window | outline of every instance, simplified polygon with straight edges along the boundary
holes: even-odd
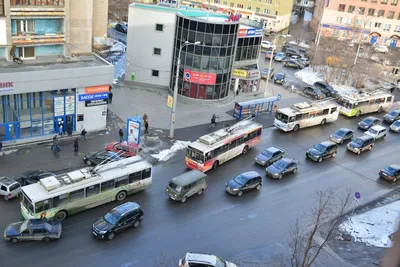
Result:
[[[396,25],[394,31],[395,32],[400,32],[400,25]]]
[[[69,202],[69,196],[68,194],[64,194],[53,198],[53,208],[57,207],[62,204],[65,204]]]
[[[152,70],[152,77],[159,77],[159,71],[157,70]]]
[[[392,101],[392,97],[390,97],[392,96],[388,97],[386,102],[391,102]]]
[[[34,33],[34,20],[16,20],[17,34],[20,33]]]
[[[295,121],[298,121],[302,119],[302,114],[297,114],[295,117]]]
[[[69,197],[71,202],[75,201],[76,200],[83,199],[84,197],[84,189],[80,189],[75,191],[70,192]]]
[[[50,200],[46,200],[38,202],[35,203],[35,212],[37,213],[45,211],[51,208],[52,208],[52,199],[48,199]]]
[[[345,10],[346,5],[342,4],[339,4],[338,12],[339,11],[340,12],[344,12]]]
[[[377,0],[371,0],[371,3],[377,3]]]
[[[348,37],[349,36],[349,32],[347,31],[343,31],[342,37]]]
[[[224,0],[223,5],[227,6],[227,1],[225,1]]]
[[[163,31],[163,24],[156,24],[155,26],[155,30],[161,32]]]
[[[272,4],[272,0],[266,0],[266,2],[265,0],[266,4]]]
[[[219,4],[221,2],[218,0],[214,0],[215,5],[216,4]]]
[[[360,7],[358,8],[358,12],[360,15],[364,15],[365,11],[365,7]]]
[[[380,28],[382,24],[377,22],[374,24],[375,29],[376,28]]]
[[[234,7],[234,3],[232,1],[230,4],[230,7]]]
[[[344,24],[349,25],[353,24],[352,23],[352,19],[350,18],[345,18]]]
[[[355,24],[357,26],[361,26],[363,21],[360,19],[356,19]],[[357,37],[357,39],[358,39],[358,38]]]
[[[101,192],[105,192],[105,191],[113,189],[115,186],[114,180],[112,180],[102,183],[101,184]]]
[[[0,0],[0,16],[5,16],[4,5],[4,0]]]
[[[360,0],[363,2],[367,2],[367,0]]]
[[[126,185],[129,183],[129,176],[127,175],[119,178],[117,178],[115,180],[115,186],[116,188],[121,186]]]
[[[95,195],[100,193],[100,185],[98,184],[94,185],[93,185],[86,188],[86,197],[91,197],[89,196]]]
[[[329,114],[329,109],[324,109],[322,114],[325,115]]]
[[[250,5],[249,7],[248,5],[247,10],[251,10],[252,9]]]
[[[395,12],[391,11],[389,11],[387,17],[389,19],[393,19],[394,17]]]
[[[153,48],[153,54],[156,55],[161,55],[161,48]]]
[[[348,13],[353,13],[355,10],[355,6],[350,5],[348,9]]]
[[[375,12],[375,9],[371,8],[369,8],[368,11],[368,15],[370,16],[374,16]]]
[[[142,179],[145,179],[150,177],[151,175],[151,168],[149,168],[142,171]]]
[[[337,17],[336,19],[336,23],[339,24],[341,24],[342,23],[343,17]]]
[[[236,147],[237,145],[237,140],[235,140],[231,141],[231,143],[229,145],[229,149],[232,149]]]
[[[387,4],[388,2],[388,0],[381,0],[381,4]]]
[[[384,27],[384,29],[382,30],[386,31],[390,31],[391,27],[391,24],[385,24]]]
[[[385,10],[379,10],[377,16],[379,17],[383,17],[385,13]]]
[[[142,172],[140,171],[138,172],[136,172],[129,175],[129,183],[133,183],[137,181],[140,181],[142,178]]]
[[[257,138],[257,131],[253,131],[255,132],[250,133],[250,140],[255,138],[256,136]]]
[[[274,11],[274,15],[277,16],[278,16],[278,11]]]
[[[397,6],[398,2],[398,0],[392,0],[391,6],[392,5]],[[400,12],[399,15],[400,17]]]
[[[18,49],[19,57],[27,59],[28,58],[35,58],[35,48],[33,47],[19,47]]]
[[[332,33],[333,38],[334,37],[337,37],[339,34],[339,30],[335,29],[334,29]]]
[[[258,7],[256,7],[256,13],[260,13],[260,8]]]
[[[399,11],[397,19],[400,20],[400,13]]]
[[[270,14],[270,10],[268,9],[264,9],[264,14]]]

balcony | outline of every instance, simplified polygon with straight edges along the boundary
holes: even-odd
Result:
[[[10,0],[11,4],[10,9],[10,13],[12,17],[64,17],[65,15],[65,0]]]
[[[18,6],[43,6],[43,7],[47,6],[64,7],[65,4],[65,0],[10,0],[10,3],[11,7]]]
[[[13,35],[12,38],[13,45],[25,45],[56,44],[64,44],[65,40],[65,35],[61,33],[49,34],[39,35],[41,34],[33,34],[23,33],[25,34]]]

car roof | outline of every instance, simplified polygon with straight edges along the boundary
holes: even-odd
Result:
[[[28,221],[27,228],[32,229],[41,229],[46,227],[49,223],[50,222],[44,219],[29,219]],[[55,221],[53,222],[52,220],[51,225],[53,225],[58,223],[60,222]]]
[[[113,146],[118,145],[126,146],[130,147],[134,147],[135,148],[139,147],[139,145],[135,143],[131,142],[123,141],[122,143],[118,142],[113,142]]]
[[[251,172],[246,172],[241,174],[242,177],[249,179],[261,176],[256,172],[254,171],[249,171]]]
[[[283,149],[275,147],[270,147],[266,149],[268,151],[272,153],[279,151],[283,152]]]
[[[293,162],[293,160],[289,158],[283,158],[280,160],[278,161],[284,161],[285,163],[289,163]]]
[[[279,73],[275,74],[275,76],[284,75],[286,74],[283,73]]]
[[[140,205],[135,202],[127,202],[123,204],[112,209],[112,211],[116,210],[117,211],[121,214],[123,214],[129,211],[133,210],[140,209]]]
[[[325,141],[318,143],[326,147],[336,143],[333,142],[331,141]]]
[[[357,138],[365,141],[371,139],[373,139],[373,137],[369,135],[365,135],[361,136],[357,137]]]
[[[391,168],[392,168],[396,170],[400,170],[400,165],[394,164],[387,166]]]
[[[207,177],[207,175],[200,171],[196,169],[184,173],[172,179],[170,181],[179,186],[185,186],[192,183],[205,177]]]
[[[380,125],[375,125],[370,128],[373,129],[374,129],[378,131],[385,129],[386,129],[386,128]]]
[[[216,263],[216,257],[217,256],[208,254],[192,253],[186,253],[186,261],[191,262],[207,263],[208,264],[215,265]]]
[[[346,128],[340,128],[338,129],[334,132],[338,131],[342,130],[340,131],[350,132],[348,131],[353,131],[353,130]]]
[[[368,120],[366,119],[375,120],[380,120],[378,118],[373,116],[370,116],[363,119],[364,120]]]
[[[6,186],[9,186],[15,183],[18,183],[15,180],[9,177],[4,176],[0,178],[0,183]]]

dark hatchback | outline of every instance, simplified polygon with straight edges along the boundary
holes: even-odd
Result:
[[[40,179],[51,176],[55,176],[56,174],[46,170],[31,170],[24,172],[21,178],[22,185],[26,185],[33,184],[39,182]]]
[[[346,140],[350,140],[352,139],[354,135],[354,131],[350,129],[346,128],[341,128],[337,130],[331,135],[330,136],[330,140],[338,144],[343,144]]]
[[[374,117],[371,116],[364,119],[358,123],[358,127],[365,130],[369,130],[372,126],[376,125],[380,125],[381,124],[381,120],[375,117]]]
[[[58,239],[61,237],[62,229],[61,223],[57,221],[38,219],[32,219],[19,222],[13,223],[7,226],[4,233],[4,238],[6,241],[10,241],[14,243],[21,241],[48,241]]]
[[[249,172],[243,173],[237,176],[226,183],[226,190],[229,194],[238,196],[242,196],[244,192],[256,189],[256,190],[260,190],[260,189],[262,185],[262,179],[260,175],[256,172],[253,171]]]
[[[292,173],[294,174],[297,173],[299,164],[299,162],[292,159],[287,158],[283,158],[266,168],[266,174],[271,177],[277,179],[281,179],[285,173]]]
[[[103,151],[95,152],[91,152],[86,154],[83,159],[86,164],[90,166],[93,165],[97,165],[103,162],[104,163],[112,162],[113,161],[117,161],[123,159],[123,157],[119,156],[120,155],[116,153],[111,151],[107,151],[101,150]]]
[[[286,75],[283,73],[279,73],[273,76],[275,77],[273,79],[274,83],[283,84],[285,81]]]
[[[333,89],[333,87],[326,82],[320,81],[318,81],[314,83],[313,86],[318,88],[319,89],[325,94],[329,97],[336,97],[337,95],[337,91]]]
[[[318,162],[322,162],[322,160],[331,157],[333,158],[336,157],[338,146],[337,144],[331,141],[324,141],[313,146],[313,148],[309,149],[306,153],[306,157]]]
[[[256,156],[255,161],[258,164],[262,166],[268,166],[277,161],[281,159],[285,153],[285,152],[283,149],[275,147],[270,147],[262,152]]]
[[[390,165],[381,170],[380,169],[379,176],[382,178],[386,180],[396,182],[399,178],[400,180],[400,165]]]
[[[385,115],[384,114],[383,120],[386,122],[392,123],[393,122],[400,119],[400,110],[394,110],[389,113]]]
[[[144,212],[138,204],[134,202],[127,202],[115,208],[110,212],[99,218],[93,223],[92,230],[93,233],[97,238],[111,240],[115,237],[115,234],[131,227],[137,228],[140,224],[143,218]]]
[[[305,87],[304,88],[303,93],[312,97],[317,100],[320,100],[326,98],[326,95],[319,89],[315,87],[307,86]]]

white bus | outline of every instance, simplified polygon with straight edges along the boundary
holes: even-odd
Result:
[[[215,169],[220,165],[229,160],[241,154],[246,154],[248,150],[256,145],[260,142],[263,126],[260,124],[251,120],[246,119],[231,126],[200,137],[199,139],[188,146],[185,159],[186,166],[191,169],[198,169],[203,172],[205,172],[211,169]]]
[[[350,94],[342,95],[338,98],[338,103],[341,107],[340,113],[346,116],[351,117],[355,116],[357,117],[361,115],[361,114],[365,114],[375,112],[380,112],[391,107],[394,101],[394,95],[384,92],[375,92],[377,93],[369,94],[365,93],[358,95],[354,94]]]
[[[21,213],[25,219],[39,218],[54,219],[60,221],[71,215],[115,200],[119,201],[123,201],[127,195],[143,190],[151,186],[152,182],[152,165],[140,156],[134,156],[134,157],[112,162],[95,167],[87,167],[67,173],[48,177],[42,179],[37,183],[22,187]]]
[[[321,101],[310,103],[305,102],[301,103],[293,104],[290,107],[279,109],[276,112],[274,123],[274,126],[286,132],[291,131],[296,131],[300,128],[310,127],[316,125],[324,125],[325,123],[332,122],[337,120],[339,115],[339,107],[335,103],[330,100],[324,100],[326,101]]]

